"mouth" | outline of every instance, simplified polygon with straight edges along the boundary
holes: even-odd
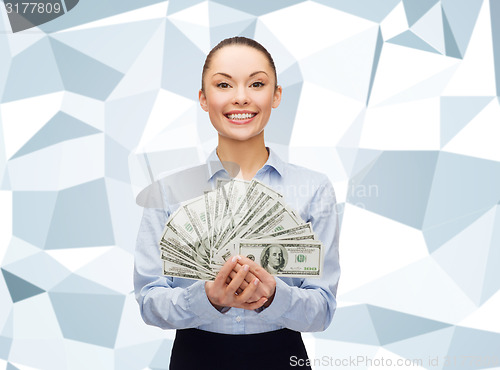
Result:
[[[241,121],[241,122],[250,120],[251,119],[256,116],[257,113],[228,113],[224,115],[227,116],[225,117],[232,121]]]

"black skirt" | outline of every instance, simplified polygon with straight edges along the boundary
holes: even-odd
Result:
[[[197,329],[183,329],[177,330],[170,361],[170,370],[218,370],[231,369],[254,370],[258,369],[269,370],[294,369],[310,369],[307,353],[300,333],[287,329],[282,329],[274,331],[256,334],[236,335],[214,333]]]

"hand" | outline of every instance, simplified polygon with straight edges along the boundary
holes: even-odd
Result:
[[[254,274],[250,271],[248,271],[241,285],[237,288],[236,294],[241,294],[246,287],[256,278]],[[255,302],[265,295],[265,291],[262,289],[262,285],[260,283],[256,290],[246,303],[250,303]],[[242,264],[237,263],[234,268],[230,273],[226,281],[227,284],[229,284],[243,266]]]
[[[260,284],[260,280],[256,277],[247,284],[240,294],[236,294],[237,289],[241,286],[247,275],[250,268],[249,264],[244,264],[234,276],[228,284],[227,280],[229,275],[238,263],[238,258],[235,256],[224,264],[213,282],[205,282],[205,289],[208,299],[215,308],[220,310],[223,307],[229,307],[242,308],[252,310],[259,308],[267,302],[267,297],[262,297],[253,303],[250,299]]]
[[[276,286],[276,279],[257,263],[245,257],[238,256],[239,258],[236,265],[230,273],[227,282],[229,283],[243,267],[246,263],[250,268],[237,291],[238,295],[256,278],[261,282],[254,293],[246,303],[250,303],[258,300],[263,297],[267,298],[267,302],[263,305],[267,307],[270,305],[274,297]]]

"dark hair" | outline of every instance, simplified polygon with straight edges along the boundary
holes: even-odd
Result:
[[[256,41],[252,39],[241,36],[234,36],[236,37],[227,38],[221,41],[211,50],[207,56],[203,67],[202,74],[202,80],[201,87],[202,91],[205,91],[204,79],[206,72],[210,65],[211,60],[216,52],[221,49],[227,46],[236,45],[241,45],[250,47],[255,49],[263,53],[267,59],[273,71],[275,79],[275,88],[277,88],[277,77],[276,68],[272,57],[265,47]]]

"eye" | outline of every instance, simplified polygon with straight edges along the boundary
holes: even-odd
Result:
[[[229,88],[230,86],[229,84],[225,82],[220,82],[222,83],[217,84],[217,87],[224,89]]]
[[[255,82],[254,81],[251,85],[251,87],[258,88],[264,86],[264,83],[263,83],[259,81]]]

